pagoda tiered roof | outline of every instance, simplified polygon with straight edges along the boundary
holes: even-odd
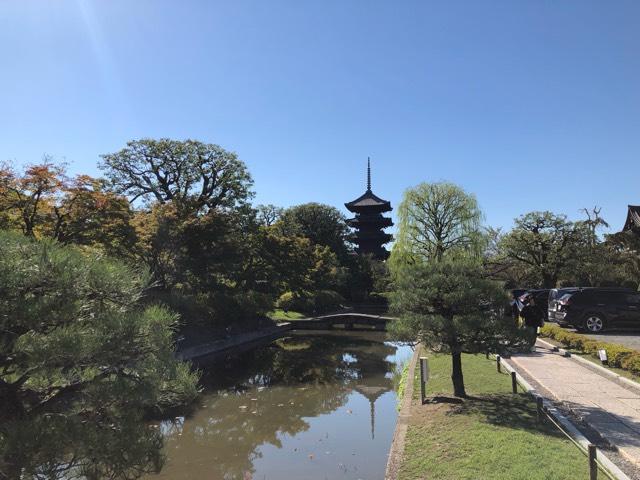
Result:
[[[392,208],[389,201],[384,200],[377,196],[369,189],[364,194],[351,202],[345,203],[345,207],[350,211],[356,213],[365,210],[372,210],[374,207],[376,211],[383,212],[392,210]]]
[[[379,259],[385,259],[389,256],[389,252],[382,246],[391,241],[393,236],[384,232],[383,229],[393,225],[392,219],[382,216],[382,212],[387,212],[392,210],[390,202],[377,196],[372,192],[371,185],[371,175],[370,162],[368,159],[367,172],[367,187],[365,193],[353,201],[344,204],[349,211],[355,213],[355,217],[347,220],[348,225],[356,230],[351,236],[352,241],[357,244],[357,252],[363,254],[370,254]]]

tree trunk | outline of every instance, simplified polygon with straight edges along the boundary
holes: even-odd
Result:
[[[457,351],[452,351],[451,355],[452,357],[452,373],[451,377],[454,389],[454,394],[456,397],[463,398],[468,397],[465,391],[464,382],[462,368],[461,356],[461,352]]]

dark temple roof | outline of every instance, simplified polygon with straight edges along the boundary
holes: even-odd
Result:
[[[378,206],[379,207],[388,207],[390,210],[390,202],[382,199],[376,196],[371,190],[367,190],[364,194],[359,197],[351,202],[345,203],[346,208],[350,210],[353,208],[364,207]]]
[[[640,229],[640,206],[636,205],[628,205],[628,213],[626,221],[623,230],[636,230]]]

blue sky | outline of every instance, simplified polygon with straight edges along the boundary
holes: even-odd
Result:
[[[578,218],[580,208],[598,205],[614,230],[622,228],[628,203],[640,203],[638,164],[640,151],[640,2],[634,0],[609,2],[582,0],[407,1],[343,0],[303,1],[21,0],[0,1],[0,158],[22,164],[38,161],[45,152],[70,163],[70,171],[97,174],[98,155],[119,150],[127,140],[144,137],[193,138],[220,145],[239,154],[255,177],[256,202],[287,206],[314,200],[339,206],[364,192],[366,157],[372,158],[374,192],[397,205],[405,188],[423,181],[450,180],[477,195],[489,225],[510,227],[513,218],[528,211],[548,209]]]

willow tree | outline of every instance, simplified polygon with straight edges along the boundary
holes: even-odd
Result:
[[[462,367],[462,353],[473,353],[498,351],[515,342],[521,341],[512,322],[502,314],[507,297],[501,285],[485,277],[482,264],[482,255],[486,243],[481,224],[482,215],[475,198],[456,185],[448,183],[423,183],[406,191],[398,210],[399,222],[397,240],[392,250],[390,268],[395,283],[391,307],[400,318],[393,327],[397,336],[407,339],[418,339],[428,348],[435,352],[450,353],[452,360],[452,380],[455,397],[466,397]]]

